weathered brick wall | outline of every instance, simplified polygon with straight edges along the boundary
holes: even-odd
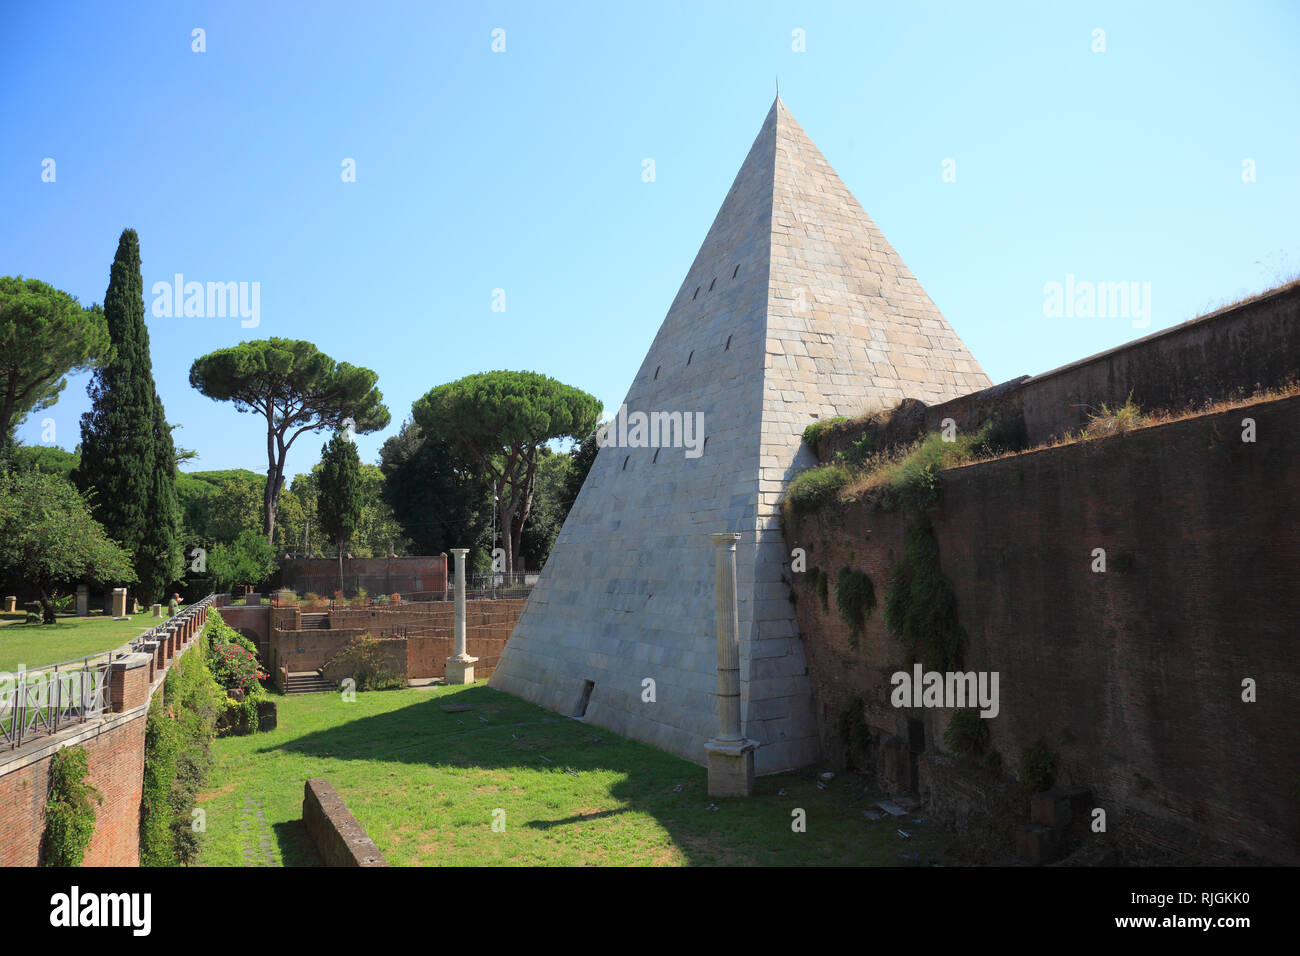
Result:
[[[1145,429],[1127,435],[1040,451],[945,472],[939,504],[932,514],[944,574],[956,592],[958,617],[968,636],[965,668],[1000,673],[1001,714],[987,722],[1006,771],[1014,773],[1021,749],[1041,736],[1058,757],[1059,781],[1090,787],[1116,827],[1128,825],[1127,844],[1214,860],[1229,859],[1234,848],[1289,863],[1300,862],[1300,665],[1295,600],[1300,561],[1300,443],[1300,399],[1289,398]],[[941,749],[947,710],[897,710],[889,704],[889,674],[906,666],[882,619],[889,575],[904,547],[905,517],[858,503],[800,522],[787,544],[809,549],[808,563],[832,575],[827,613],[803,576],[796,575],[797,606],[827,754],[837,754],[836,721],[845,700],[859,695],[878,742],[906,740],[908,717],[922,722],[927,750]],[[866,571],[874,583],[878,604],[855,651],[837,609],[832,580],[845,564]],[[1108,573],[1091,573],[1092,548],[1106,548]],[[1241,701],[1242,679],[1258,681],[1258,703]],[[1241,442],[1242,418],[1256,420],[1257,443]],[[875,752],[878,772],[887,754]]]
[[[407,636],[406,676],[413,679],[445,677],[445,659],[451,655],[454,638],[454,605],[447,602],[423,602],[403,608],[349,609],[330,613],[330,629],[276,632],[272,642],[272,671],[284,666],[291,672],[312,671],[324,665],[354,638],[367,633],[378,638]],[[481,658],[475,666],[476,677],[489,677],[524,606],[524,600],[477,600],[466,602],[466,641],[468,654]]]
[[[105,722],[93,735],[75,742],[87,751],[90,782],[105,796],[102,804],[95,804],[96,827],[83,864],[89,866],[137,866],[139,858],[139,817],[143,780],[145,715],[140,714],[125,720]],[[44,810],[49,798],[49,770],[52,753],[0,777],[0,866],[35,866],[38,862],[45,825]]]
[[[969,434],[994,417],[1023,428],[1023,439],[1032,446],[1084,427],[1104,403],[1112,408],[1123,405],[1129,396],[1143,411],[1174,410],[1253,393],[1257,387],[1274,388],[1300,377],[1300,281],[1037,376],[1019,378],[927,408],[919,402],[885,427],[850,423],[826,430],[815,452],[826,462],[870,431],[877,447],[904,444],[927,432],[938,431],[943,420],[951,417],[960,432]]]
[[[383,867],[388,865],[378,848],[349,810],[335,789],[327,780],[317,778],[306,781],[304,787],[303,822],[312,843],[325,866],[357,867]]]
[[[398,593],[402,595],[445,590],[447,578],[447,557],[443,555],[387,558],[361,558],[345,559],[343,566],[343,580],[345,589],[350,596],[362,587],[371,595]],[[282,562],[279,573],[273,578],[272,586],[289,588],[301,594],[312,593],[329,596],[339,588],[339,567],[337,559],[293,559]]]

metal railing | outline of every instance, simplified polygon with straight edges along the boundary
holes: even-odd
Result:
[[[159,640],[186,618],[212,603],[212,594],[201,601],[186,607],[184,611],[146,631],[121,647],[100,654],[42,666],[31,670],[21,669],[15,674],[0,673],[0,748],[13,750],[39,737],[54,735],[71,725],[85,723],[111,712],[110,675],[113,662],[142,649],[145,643]]]
[[[301,603],[304,613],[316,613],[362,607],[366,608],[399,607],[403,604],[429,602],[454,601],[454,580],[449,576],[446,588],[440,590],[399,593],[400,601],[393,602],[390,595],[369,595],[363,599],[330,597],[315,605]],[[466,575],[466,600],[489,600],[526,599],[531,593],[538,575],[534,572],[507,575],[486,573]]]

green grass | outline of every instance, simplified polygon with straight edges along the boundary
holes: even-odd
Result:
[[[843,774],[818,789],[816,769],[759,778],[752,799],[710,799],[704,767],[479,685],[358,693],[353,704],[332,693],[279,697],[279,727],[267,733],[218,740],[214,746],[216,765],[199,798],[207,829],[199,859],[201,866],[316,865],[301,819],[304,781],[315,776],[328,779],[392,865],[897,865],[899,851],[918,852],[923,860],[941,859],[942,832],[909,816],[870,821],[862,815],[881,794],[861,794]],[[807,832],[792,832],[793,809],[806,810]],[[493,810],[505,810],[505,832],[492,830]],[[440,708],[451,701],[473,709],[449,714]]]
[[[117,621],[108,616],[94,615],[88,617],[60,616],[53,625],[22,624],[25,614],[0,614],[0,637],[0,671],[15,671],[20,664],[30,669],[44,665],[98,654],[121,646],[159,622],[146,611],[126,621]]]

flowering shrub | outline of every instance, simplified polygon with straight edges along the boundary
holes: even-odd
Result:
[[[222,642],[213,642],[208,662],[215,678],[226,690],[238,689],[248,695],[255,683],[268,677],[267,673],[261,669],[255,653],[251,652],[241,645]]]

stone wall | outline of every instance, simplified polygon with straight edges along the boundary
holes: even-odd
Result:
[[[967,635],[966,669],[1000,672],[1000,714],[987,722],[1005,773],[1014,775],[1022,749],[1041,737],[1058,759],[1058,782],[1089,787],[1109,817],[1111,834],[1133,857],[1171,862],[1230,862],[1245,856],[1300,863],[1300,633],[1296,629],[1295,582],[1300,574],[1300,444],[1300,398],[1285,398],[1144,429],[1126,435],[1046,449],[944,472],[939,504],[931,513],[943,573],[956,594],[958,618]],[[942,774],[927,774],[926,763],[942,744],[950,710],[893,708],[889,675],[909,665],[885,627],[883,611],[890,574],[904,550],[906,516],[854,502],[804,519],[791,529],[790,546],[808,548],[808,563],[832,575],[827,611],[804,575],[794,575],[797,607],[826,753],[845,757],[836,726],[847,701],[861,697],[873,744],[858,760],[890,784],[904,786],[914,737],[919,737],[918,774],[922,790],[942,787]],[[867,572],[879,602],[855,650],[836,604],[833,580],[844,565]],[[1092,572],[1093,548],[1107,551],[1107,573]],[[1242,419],[1256,420],[1257,442],[1242,442]],[[1242,702],[1242,681],[1257,681],[1258,702]]]
[[[348,809],[335,789],[327,780],[316,778],[305,781],[303,808],[303,821],[311,842],[325,865],[339,867],[384,867],[388,864],[373,841]]]

